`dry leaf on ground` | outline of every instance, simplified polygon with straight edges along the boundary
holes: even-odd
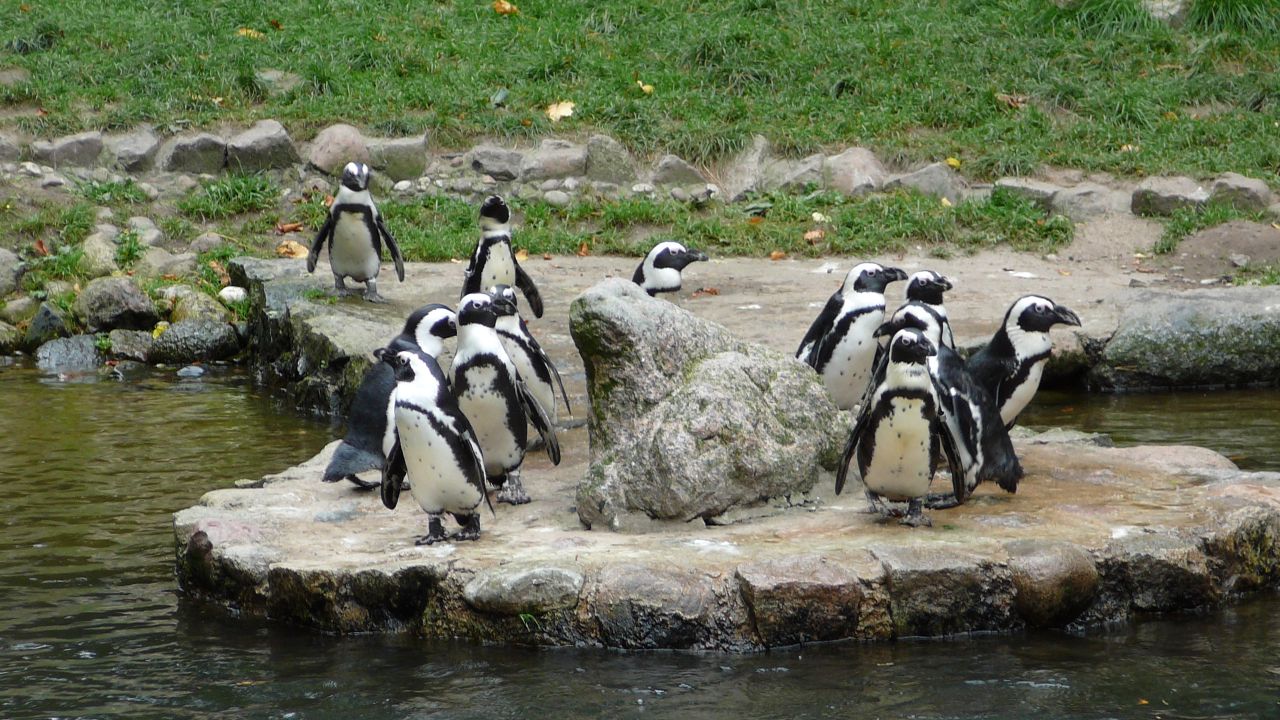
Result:
[[[529,256],[528,250],[524,248],[518,248],[515,254],[515,259],[520,262],[527,260]]]
[[[783,259],[786,257],[786,253],[779,250],[775,250],[770,253],[769,256],[770,259],[775,261]]]
[[[579,247],[576,253],[579,257],[584,257],[589,256],[590,250],[587,242],[582,242]]]
[[[218,278],[221,285],[225,286],[230,284],[230,278],[229,273],[221,262],[213,260],[208,263],[209,269],[214,272]]]
[[[571,101],[562,101],[549,105],[546,109],[546,113],[548,117],[552,122],[556,122],[566,117],[573,115],[575,103]]]
[[[492,6],[495,12],[500,15],[512,15],[519,14],[519,8],[515,5],[507,0],[494,0]]]
[[[302,229],[303,225],[301,222],[295,222],[287,223],[281,222],[276,225],[275,229],[278,234],[285,234],[298,232]]]
[[[961,161],[955,157],[948,157],[945,161],[946,164],[953,169],[959,169],[961,165]]]
[[[240,27],[236,32],[237,36],[260,40],[264,38],[264,34],[261,32],[255,29],[247,27]]]
[[[647,95],[654,93],[654,86],[650,84],[647,84],[640,80],[637,80],[637,84],[643,93]]]
[[[821,229],[815,229],[804,233],[803,238],[812,244],[814,244],[821,240],[825,237],[825,232]]]
[[[290,258],[304,258],[308,256],[309,252],[308,248],[300,243],[292,240],[284,240],[276,246],[276,254],[281,257]]]
[[[995,98],[1012,109],[1020,109],[1028,103],[1029,98],[1025,95],[1015,95],[998,93]]]
[[[691,295],[692,298],[696,298],[704,296],[718,296],[720,293],[719,289],[714,287],[704,287],[694,291]]]

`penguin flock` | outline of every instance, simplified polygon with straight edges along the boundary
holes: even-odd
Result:
[[[323,482],[349,481],[362,491],[379,488],[383,505],[394,510],[406,488],[428,517],[428,531],[416,544],[479,539],[481,503],[495,513],[490,490],[498,502],[516,505],[531,502],[520,475],[533,428],[553,465],[561,461],[556,430],[562,400],[565,413],[573,413],[559,371],[531,333],[519,309],[517,289],[535,318],[543,316],[544,304],[534,280],[520,266],[511,244],[511,210],[499,195],[485,198],[479,210],[480,237],[466,267],[456,312],[443,304],[427,304],[408,315],[401,333],[373,353],[377,361],[366,371],[347,416],[347,431],[322,476]],[[930,525],[922,508],[945,509],[963,503],[980,482],[993,482],[1013,493],[1023,473],[1007,433],[1035,393],[1052,348],[1049,329],[1058,324],[1081,325],[1078,315],[1046,298],[1030,294],[1015,301],[989,343],[966,360],[957,352],[942,297],[953,285],[939,273],[926,270],[912,274],[873,261],[855,264],[806,332],[795,356],[814,369],[838,408],[856,413],[836,476],[836,492],[841,494],[851,471],[863,482],[872,511],[899,518],[906,525]],[[375,286],[385,245],[403,282],[403,255],[368,192],[369,168],[353,161],[344,168],[339,191],[306,259],[311,273],[326,242],[337,293],[347,295],[346,278],[365,283],[364,299],[384,303]],[[680,290],[685,267],[708,258],[706,254],[669,240],[653,246],[631,279],[651,296]],[[904,304],[887,316],[885,290],[897,281],[907,281]],[[944,461],[952,479],[950,493],[929,493],[936,470]],[[439,363],[445,339],[458,339],[448,374]],[[443,515],[451,515],[461,528],[450,536],[444,532]],[[359,473],[380,470],[380,482],[363,480]]]

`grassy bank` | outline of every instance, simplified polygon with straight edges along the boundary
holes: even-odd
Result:
[[[886,157],[907,162],[956,156],[974,178],[1028,172],[1041,163],[1131,174],[1240,172],[1277,182],[1280,150],[1280,15],[1273,0],[1198,0],[1186,27],[1174,30],[1149,19],[1132,0],[1083,0],[1067,11],[1046,0],[728,0],[718,3],[612,0],[519,0],[517,14],[501,15],[485,0],[409,3],[398,0],[255,1],[141,0],[126,2],[10,0],[1,6],[0,65],[30,69],[33,81],[0,91],[4,122],[43,137],[91,127],[114,129],[149,121],[167,131],[274,116],[301,138],[336,120],[353,121],[374,133],[403,134],[429,129],[441,145],[459,147],[482,135],[512,139],[558,132],[608,131],[640,153],[669,150],[701,163],[723,157],[763,131],[788,155],[855,143],[873,147]],[[264,67],[299,74],[301,86],[274,97],[254,77]],[[564,99],[576,103],[575,114],[553,126],[542,110]]]

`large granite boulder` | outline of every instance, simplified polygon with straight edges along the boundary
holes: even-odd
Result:
[[[212,174],[220,172],[226,166],[227,146],[226,141],[215,135],[208,133],[200,133],[194,135],[171,138],[160,147],[156,161],[157,166],[164,171],[197,174],[205,173]]]
[[[226,155],[226,164],[231,171],[252,172],[288,167],[300,161],[293,143],[284,127],[277,120],[260,120],[249,129],[232,137],[227,144]]]
[[[18,288],[19,281],[24,265],[19,256],[8,249],[0,248],[0,299],[13,292]]]
[[[348,162],[369,162],[370,152],[365,139],[357,128],[346,124],[336,124],[321,131],[311,143],[308,159],[310,164],[325,173],[331,175],[338,175]]]
[[[48,141],[38,141],[32,144],[31,149],[34,159],[38,162],[56,167],[68,165],[86,167],[94,165],[103,149],[103,135],[97,131],[89,131]]]
[[[586,177],[590,180],[609,182],[621,185],[632,182],[636,177],[636,167],[631,155],[623,145],[615,139],[606,135],[592,135],[587,143]]]
[[[131,329],[151,329],[159,319],[154,304],[132,279],[127,277],[106,277],[91,281],[76,300],[74,310],[91,331],[107,331],[118,328]]]
[[[46,301],[41,304],[31,319],[24,337],[23,345],[28,348],[35,348],[53,339],[70,335],[67,319],[62,310],[52,302]]]
[[[773,350],[734,339],[724,327],[699,318],[664,300],[651,298],[632,282],[612,278],[594,286],[574,301],[570,313],[570,331],[584,362],[588,381],[591,465],[577,492],[578,517],[589,527],[640,528],[652,520],[712,519],[733,508],[808,492],[816,481],[822,461],[832,462],[839,443],[837,413],[812,371],[795,359]]]
[[[38,367],[45,372],[87,372],[95,369],[102,363],[102,357],[98,350],[95,335],[78,335],[71,337],[54,339],[40,346],[35,354]]]
[[[103,141],[112,162],[122,170],[133,173],[141,172],[149,169],[153,166],[155,158],[160,146],[160,141],[150,126],[142,126],[132,131],[122,134],[104,136]]]
[[[1091,371],[1091,381],[1096,387],[1126,389],[1249,385],[1280,382],[1280,287],[1243,287],[1226,289],[1177,292],[1148,291],[1127,305],[1119,321],[1118,329],[1102,350],[1101,361]]]
[[[234,327],[227,323],[201,319],[176,322],[155,339],[148,354],[149,362],[174,364],[227,359],[240,350],[240,339]]]

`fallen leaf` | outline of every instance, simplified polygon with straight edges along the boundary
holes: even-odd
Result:
[[[579,247],[576,253],[579,257],[585,257],[590,254],[590,250],[587,242],[582,242]]]
[[[38,117],[44,117],[48,115],[49,111],[42,107],[38,107],[36,113]]]
[[[520,12],[517,6],[507,0],[494,0],[492,6],[495,12],[500,15],[514,15]]]
[[[550,260],[552,259],[552,255],[548,253],[544,253],[541,257],[545,260]]]
[[[1137,152],[1140,148],[1136,145],[1130,144],[1123,144],[1118,150],[1123,153]]]
[[[804,233],[803,239],[814,245],[825,237],[825,231],[821,229],[815,229]]]
[[[946,164],[953,169],[959,169],[961,165],[961,161],[955,157],[948,157],[945,161]]]
[[[331,207],[334,201],[334,196],[326,194],[323,200],[323,204],[327,207]]]
[[[178,275],[169,273],[171,274],[163,274],[160,279],[171,282],[176,281],[180,278]]]
[[[155,326],[151,332],[153,339],[158,338],[162,334],[169,329],[170,324],[165,321],[160,321]]]
[[[643,81],[637,80],[637,84],[643,93],[647,95],[653,93],[654,89],[653,85],[644,83]]]
[[[29,4],[24,3],[19,6],[20,12],[29,13],[31,8]]]
[[[275,229],[278,234],[285,234],[298,232],[302,229],[303,225],[301,222],[295,222],[287,223],[281,222],[276,225]]]
[[[373,40],[379,43],[383,43],[387,42],[387,36],[382,33],[377,33],[373,35]]]
[[[1276,222],[1271,224],[1274,229],[1280,230],[1280,222]]]
[[[532,120],[529,118],[523,118],[520,122],[521,125],[525,127],[530,127],[532,124]]]
[[[257,40],[261,40],[265,37],[263,33],[255,29],[247,27],[241,27],[235,32],[239,36]]]
[[[761,224],[764,220],[763,216],[756,215],[748,218],[748,224],[753,225],[757,225]]]
[[[546,109],[546,114],[552,122],[556,122],[566,117],[573,115],[575,103],[571,101],[562,101],[549,105]]]
[[[1057,272],[1062,276],[1071,276],[1072,272],[1068,270],[1062,269],[1058,269]]]
[[[309,252],[307,247],[293,240],[284,240],[275,247],[276,254],[281,257],[290,258],[304,258],[308,256]]]
[[[952,207],[953,205],[951,201],[947,197],[942,197],[940,200],[941,205],[945,207]]]
[[[691,298],[696,298],[706,296],[717,296],[721,293],[716,287],[703,287],[696,290],[691,294]]]
[[[283,24],[277,19],[269,19],[269,23],[275,30],[279,31],[283,31]]]
[[[528,250],[524,248],[518,248],[515,254],[515,258],[518,262],[522,262],[527,260],[529,256]]]
[[[1012,109],[1020,109],[1026,105],[1029,98],[1025,95],[1014,95],[998,93],[995,98]]]
[[[50,253],[43,240],[44,239],[38,239],[33,246],[34,250],[38,255],[42,256],[46,256]]]
[[[1163,114],[1164,119],[1171,121],[1175,121],[1178,120],[1178,114],[1173,111],[1168,111]]]
[[[208,266],[213,273],[217,276],[221,285],[225,286],[230,284],[230,276],[224,265],[218,261],[213,260],[208,263]]]
[[[1141,698],[1137,701],[1139,705],[1147,705],[1149,704],[1149,700]]]
[[[822,213],[816,211],[812,213],[811,218],[814,222],[822,223],[826,223],[830,222],[830,218]]]
[[[780,260],[786,258],[786,253],[780,250],[776,250],[769,253],[769,258],[774,261]]]

